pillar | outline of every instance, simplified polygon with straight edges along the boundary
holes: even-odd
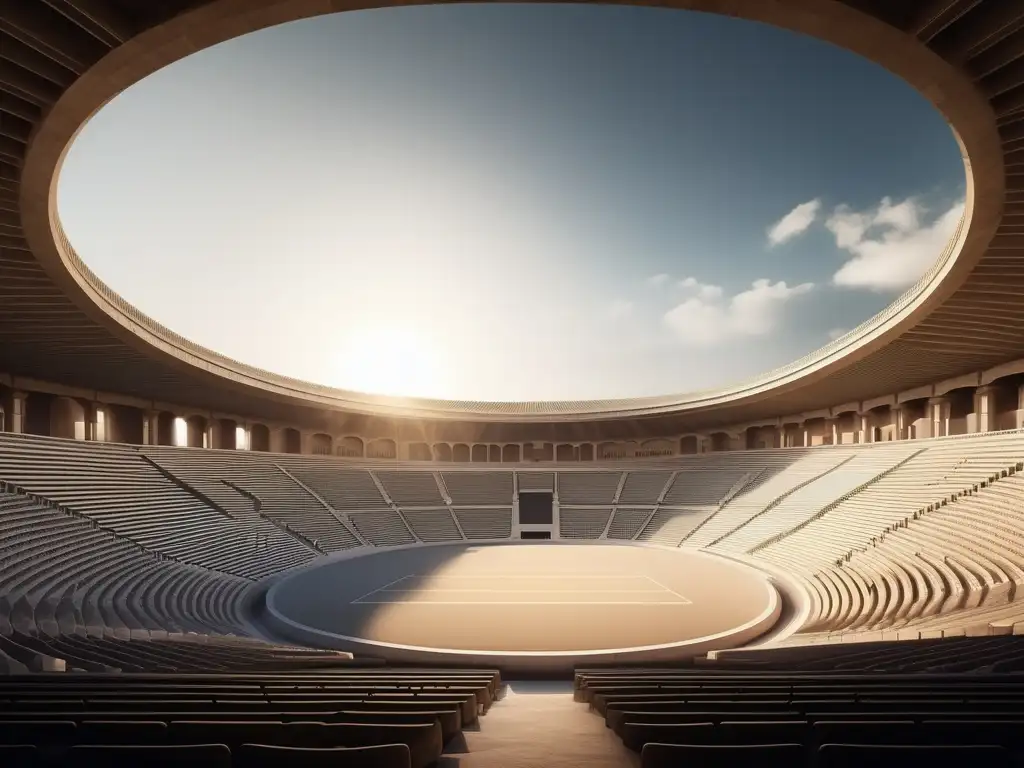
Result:
[[[98,427],[98,416],[99,410],[97,404],[93,402],[82,402],[84,415],[85,429],[84,439],[87,441],[96,441],[100,438]]]
[[[859,433],[858,442],[863,444],[872,442],[873,434],[873,430],[871,426],[871,421],[870,414],[863,413],[865,414],[858,414],[859,422]]]
[[[23,433],[25,429],[25,421],[27,410],[27,402],[28,394],[24,392],[16,391],[12,393],[12,410],[10,422],[10,430],[12,433],[19,434]]]
[[[946,397],[937,397],[928,399],[928,413],[929,433],[928,437],[936,437],[947,436],[949,432],[950,406],[950,400]]]
[[[159,431],[159,414],[155,411],[144,411],[142,415],[143,427],[143,445],[149,446],[158,445]]]
[[[894,427],[894,440],[903,440],[907,438],[906,428],[907,414],[906,409],[900,405],[890,410],[891,417]]]
[[[980,433],[994,431],[996,415],[996,404],[995,389],[990,386],[982,386],[975,389],[973,400],[973,424],[968,423],[968,432],[976,432]]]

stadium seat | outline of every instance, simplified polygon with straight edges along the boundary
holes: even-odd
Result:
[[[805,763],[805,747],[801,744],[775,744],[730,746],[720,745],[690,745],[647,743],[641,751],[641,768],[678,768],[691,765],[703,768],[797,768]]]
[[[232,768],[232,755],[227,746],[218,744],[194,744],[190,745],[81,745],[72,747],[67,753],[67,765],[76,768],[107,768],[134,765],[150,768],[196,768],[200,766],[207,768]]]
[[[1012,755],[1002,747],[990,745],[968,746],[933,746],[825,744],[820,747],[816,764],[817,768],[865,768],[905,768],[909,766],[928,766],[932,768],[962,768],[966,766],[981,768],[1008,768],[1013,765]]]
[[[366,747],[306,748],[245,744],[234,750],[233,768],[412,768],[409,746],[405,744],[391,744]]]

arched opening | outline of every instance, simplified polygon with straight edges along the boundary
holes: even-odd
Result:
[[[112,442],[137,445],[143,444],[145,413],[141,409],[130,406],[115,404],[104,404],[99,412],[102,416],[106,440]]]
[[[930,430],[928,422],[928,400],[924,397],[900,403],[896,413],[898,438],[911,440],[930,434]]]
[[[895,426],[892,409],[889,405],[881,405],[869,410],[866,416],[871,434],[870,438],[871,442],[887,442],[896,439]]]
[[[378,459],[394,459],[397,457],[396,444],[394,440],[387,438],[381,438],[369,442],[366,447],[367,457]]]
[[[457,463],[469,463],[470,459],[470,449],[468,445],[459,443],[454,445],[452,449],[452,460]]]
[[[203,448],[207,447],[207,419],[200,415],[192,415],[185,420],[186,428],[186,446],[194,448]]]
[[[556,448],[556,460],[560,462],[571,462],[576,460],[576,455],[574,451],[574,446],[570,444],[558,444]]]
[[[498,445],[490,445],[488,448],[489,457],[488,458],[489,462],[494,463],[500,463],[502,459],[502,448]]]
[[[48,393],[30,392],[24,402],[23,424],[22,432],[26,434],[44,436],[48,436],[50,432],[50,419],[51,407],[56,397]]]
[[[951,390],[946,396],[949,400],[948,407],[948,417],[945,435],[959,435],[968,434],[970,418],[974,411],[975,387],[965,387]]]
[[[54,437],[61,438],[83,440],[90,439],[87,413],[83,404],[76,399],[64,396],[57,396],[51,401],[48,434]]]
[[[212,438],[210,447],[218,449],[236,450],[238,446],[237,439],[238,424],[235,420],[226,418],[212,420],[211,425],[211,434]]]
[[[453,454],[451,445],[444,443],[435,443],[432,447],[432,455],[434,461],[443,462],[451,462],[453,459]]]
[[[691,455],[699,453],[699,446],[698,437],[695,435],[686,435],[681,438],[680,443],[680,453],[684,455]]]
[[[836,416],[834,423],[835,443],[845,445],[857,442],[857,436],[859,431],[859,427],[857,414],[853,411],[844,411]]]
[[[795,422],[783,424],[782,431],[783,447],[791,448],[804,446],[804,432],[800,424]]]
[[[333,439],[330,435],[323,433],[316,433],[311,437],[310,444],[310,449],[312,454],[317,455],[324,455],[329,456],[333,454]]]
[[[503,463],[518,463],[521,459],[521,455],[520,446],[517,444],[507,444],[502,447],[501,459]]]
[[[597,445],[598,457],[602,460],[609,460],[625,458],[626,454],[625,444],[617,442],[604,442]]]
[[[712,452],[723,452],[731,450],[731,440],[729,434],[722,432],[714,432],[709,436]]]
[[[409,445],[409,459],[413,461],[426,461],[428,462],[432,460],[432,455],[430,446],[423,442],[416,442]]]
[[[671,456],[675,454],[673,441],[666,439],[655,438],[657,439],[646,440],[640,445],[635,454],[638,457]]]
[[[291,427],[282,429],[282,452],[289,454],[302,454],[302,441],[301,432],[297,429]]]
[[[270,452],[270,430],[265,424],[259,423],[252,423],[249,429],[249,447],[251,451],[266,452]]]
[[[983,406],[987,410],[984,418],[979,414],[976,418],[977,426],[975,431],[995,431],[1021,428],[1024,424],[1024,373],[1005,376],[997,379],[987,386],[979,388],[976,398],[980,410]]]
[[[580,445],[580,461],[589,462],[594,461],[594,445],[591,443],[584,443]]]
[[[362,439],[356,436],[345,436],[338,442],[337,449],[337,455],[349,458],[362,458],[364,454],[364,444]]]
[[[156,434],[151,437],[151,442],[156,445],[166,446],[181,445],[176,439],[177,433],[177,420],[174,414],[166,411],[162,411],[157,414],[155,421],[156,429]]]
[[[474,463],[486,463],[488,460],[488,446],[483,444],[473,444],[471,451],[471,461]]]
[[[824,417],[806,419],[803,425],[804,437],[803,445],[807,447],[818,446],[831,443],[831,429]]]

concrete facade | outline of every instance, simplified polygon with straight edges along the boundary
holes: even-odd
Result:
[[[182,445],[190,447],[436,463],[588,462],[605,460],[640,459],[730,451],[857,444],[919,439],[1024,428],[1024,363],[1004,366],[994,371],[980,371],[955,382],[945,381],[898,393],[754,423],[724,425],[712,430],[641,439],[567,440],[528,439],[491,427],[488,435],[480,435],[479,425],[468,424],[454,437],[432,434],[422,423],[404,424],[391,420],[365,423],[359,433],[266,421],[249,415],[200,411],[186,405],[141,402],[125,397],[0,374],[0,431],[139,445]],[[406,439],[408,432],[416,431],[420,439]]]

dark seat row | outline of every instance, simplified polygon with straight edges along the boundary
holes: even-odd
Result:
[[[649,722],[653,718],[632,714],[621,724],[619,732],[627,746],[638,751],[647,743],[662,743],[704,745],[753,745],[773,743],[794,743],[814,747],[830,743],[852,743],[878,745],[895,744],[953,746],[992,744],[1016,750],[1024,746],[1024,734],[1021,721],[971,720],[937,720],[918,723],[910,720],[824,720],[813,723],[799,720],[765,721],[724,721],[718,724],[705,722]]]
[[[690,765],[705,768],[742,768],[748,766],[760,768],[877,768],[913,768],[917,766],[932,768],[1007,768],[1013,765],[1012,757],[1005,749],[993,745],[940,747],[934,746],[825,744],[809,755],[802,744],[774,744],[750,746],[708,746],[649,743],[642,750],[642,768],[676,768]]]
[[[153,761],[206,759],[178,747],[211,745],[230,764],[257,765],[245,744],[312,749],[286,761],[319,766],[323,750],[399,744],[406,757],[395,764],[393,749],[380,764],[376,752],[366,757],[367,765],[397,765],[424,768],[440,759],[444,745],[477,719],[500,694],[500,679],[496,671],[362,668],[322,672],[305,670],[292,673],[220,675],[122,675],[61,674],[0,677],[0,746],[27,748],[0,756],[0,765],[13,765],[14,754],[34,765],[81,765],[81,761],[100,760],[108,745],[115,745],[126,755],[129,747],[153,747]]]
[[[709,671],[705,668],[581,670],[574,679],[576,700],[589,702],[630,749],[641,751],[644,768],[672,765],[786,766],[846,766],[856,759],[864,766],[913,765],[923,758],[939,766],[969,759],[979,766],[1010,764],[1024,755],[1024,678],[1015,674],[942,675],[819,674],[796,672]]]
[[[179,746],[101,745],[80,745],[65,749],[41,748],[31,745],[0,745],[0,763],[7,768],[107,768],[113,766],[144,766],[148,768],[278,768],[338,768],[409,768],[413,765],[409,748],[406,744],[387,744],[362,747],[308,748],[253,744],[242,744],[231,748],[221,743]]]

